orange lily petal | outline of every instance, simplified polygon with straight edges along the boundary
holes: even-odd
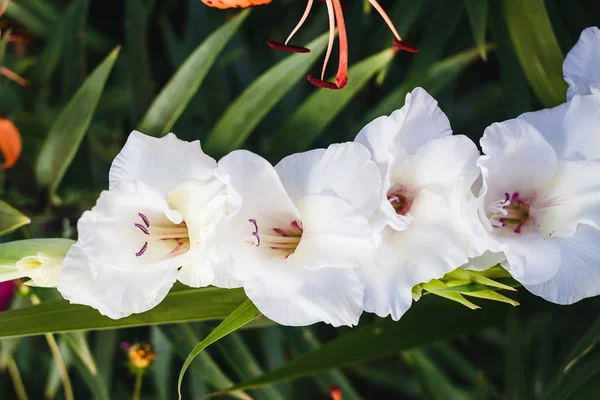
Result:
[[[12,122],[6,119],[0,118],[0,151],[4,157],[4,162],[0,164],[0,169],[3,170],[10,168],[15,164],[21,154],[22,146],[21,136],[18,129],[16,127]]]
[[[210,7],[218,8],[222,9],[233,8],[245,8],[253,6],[262,5],[270,3],[273,0],[201,0],[204,4]]]

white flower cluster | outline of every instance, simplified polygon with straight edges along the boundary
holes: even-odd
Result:
[[[356,324],[363,310],[398,320],[412,304],[412,286],[441,277],[458,268],[486,269],[499,263],[528,290],[554,303],[568,304],[600,293],[600,50],[600,30],[589,27],[564,62],[564,76],[569,85],[568,102],[555,108],[530,113],[488,127],[481,141],[483,156],[468,137],[453,134],[448,119],[430,95],[419,87],[406,96],[406,105],[389,116],[376,119],[361,131],[354,141],[289,156],[274,167],[256,154],[242,150],[232,152],[217,162],[202,152],[199,142],[182,142],[171,133],[159,140],[134,131],[111,167],[109,190],[102,193],[94,209],[84,213],[78,224],[79,240],[67,253],[58,282],[58,290],[73,303],[86,304],[115,319],[152,309],[164,298],[176,280],[193,287],[212,285],[224,288],[242,287],[261,312],[278,323],[296,326],[322,321],[336,326]]]

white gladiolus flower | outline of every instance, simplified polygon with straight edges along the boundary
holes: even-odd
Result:
[[[133,131],[123,149],[114,161],[110,171],[110,189],[102,193],[93,209],[84,213],[78,223],[79,239],[66,256],[57,287],[64,297],[74,303],[90,305],[109,317],[116,319],[151,309],[164,298],[176,279],[192,286],[220,285],[224,287],[235,286],[235,282],[228,276],[210,245],[215,224],[225,216],[225,186],[215,178],[216,162],[202,152],[199,143],[182,141],[170,134],[158,140]]]
[[[600,30],[596,27],[591,27],[582,31],[579,40],[567,55],[563,64],[563,73],[565,80],[569,85],[566,98],[570,101],[576,94],[585,95],[600,92]]]
[[[300,326],[322,321],[336,326],[357,324],[362,309],[363,291],[356,270],[374,250],[369,219],[377,207],[380,178],[375,164],[371,161],[369,152],[359,143],[345,143],[286,157],[274,168],[258,155],[245,151],[234,151],[219,162],[218,174],[228,187],[228,206],[230,214],[226,223],[221,224],[217,239],[230,253],[232,260],[228,265],[233,276],[242,282],[247,295],[265,316],[283,325]]]
[[[380,234],[380,245],[374,256],[370,267],[360,269],[360,277],[365,286],[364,310],[383,316],[391,315],[394,320],[398,320],[412,304],[412,289],[414,285],[439,278],[467,262],[467,257],[479,256],[487,247],[487,242],[475,241],[472,225],[482,227],[477,217],[477,202],[471,192],[471,187],[479,175],[476,163],[479,153],[474,143],[465,136],[453,136],[448,119],[431,96],[420,87],[406,96],[405,106],[387,117],[380,117],[369,124],[358,134],[356,141],[365,144],[371,152],[383,179],[379,198],[380,205],[378,214],[373,221],[374,227]]]
[[[555,303],[568,304],[600,293],[600,204],[600,94],[583,96],[575,95],[570,102],[554,108],[525,114],[516,119],[494,124],[487,128],[481,142],[484,154],[478,162],[484,178],[481,214],[494,240],[493,250],[503,252],[507,259],[501,264],[531,292]]]

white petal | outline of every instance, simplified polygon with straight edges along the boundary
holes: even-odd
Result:
[[[548,181],[554,174],[557,167],[557,157],[553,148],[532,125],[521,119],[514,119],[500,123],[496,123],[487,128],[481,141],[482,148],[485,155],[479,158],[478,164],[481,168],[484,180],[485,210],[491,202],[504,199],[506,193],[511,193],[519,192],[522,198],[530,196],[536,188]]]
[[[479,173],[476,163],[479,153],[474,143],[464,135],[457,135],[432,140],[420,147],[414,155],[409,155],[395,165],[392,174],[392,179],[397,182],[417,187],[425,187],[443,195],[449,195],[461,183],[464,192],[468,192]]]
[[[165,195],[174,187],[181,182],[188,180],[204,180],[212,175],[216,166],[215,160],[208,156],[202,151],[199,141],[189,142],[179,140],[174,134],[169,134],[159,139],[134,131],[130,135],[124,147],[114,160],[109,173],[109,180],[111,189],[119,182],[137,180],[154,187]]]
[[[304,283],[298,290],[280,291],[274,291],[273,287],[281,284],[270,277],[259,277],[245,283],[244,288],[247,295],[262,313],[268,318],[282,325],[295,326],[304,326],[319,322],[325,322],[337,327],[343,325],[353,326],[357,324],[362,310],[363,290],[355,271],[350,269],[342,269],[325,268],[317,270],[304,271],[304,276],[298,278]]]
[[[549,301],[560,304],[572,304],[582,299],[600,295],[600,252],[594,251],[600,247],[600,231],[588,226],[580,226],[575,235],[565,238],[556,238],[552,240],[560,250],[559,259],[560,266],[557,273],[545,282],[537,285],[524,284],[529,291]]]
[[[567,55],[563,64],[563,72],[565,80],[569,85],[567,93],[567,99],[570,100],[576,94],[585,95],[595,92],[600,91],[600,68],[597,67],[600,63],[600,30],[596,27],[591,27],[583,30],[578,41]]]
[[[57,288],[64,298],[75,304],[87,305],[97,309],[100,313],[113,319],[123,318],[132,314],[146,311],[154,307],[164,299],[175,280],[175,271],[154,270],[149,268],[147,272],[121,270],[110,265],[103,265],[100,279],[94,278],[90,270],[90,261],[84,251],[85,244],[79,243],[70,248],[64,261],[58,282]]]
[[[286,222],[290,214],[299,219],[296,208],[286,192],[276,171],[266,160],[256,154],[243,150],[237,150],[222,158],[219,162],[219,166],[216,174],[227,187],[227,207],[230,215],[237,214],[242,208],[246,218],[254,218],[260,213],[266,212],[270,219],[277,220],[281,218]]]
[[[215,276],[214,268],[212,262],[203,254],[199,254],[199,259],[196,259],[191,263],[180,268],[177,274],[177,280],[186,285],[192,287],[205,287],[210,285],[213,283]],[[189,251],[195,253],[192,249]]]
[[[75,244],[70,249],[63,263],[57,286],[58,290],[64,298],[74,304],[81,304],[90,306],[98,310],[101,314],[109,317],[113,319],[118,319],[129,315],[121,310],[113,310],[103,303],[96,289],[92,275],[89,269],[89,261],[79,244]]]
[[[466,254],[469,244],[470,234],[459,211],[452,209],[447,199],[423,188],[411,208],[414,218],[408,230],[399,232],[388,229],[383,232],[382,244],[375,254],[375,267],[360,271],[360,275],[365,285],[365,310],[375,312],[382,317],[391,314],[394,319],[398,319],[410,307],[413,286],[442,276],[466,263],[468,259]]]
[[[500,264],[507,259],[504,253],[500,252],[485,251],[481,256],[470,258],[467,264],[461,267],[468,270],[479,271],[484,271],[490,268]]]
[[[585,96],[576,96],[569,102],[553,108],[523,114],[520,118],[524,119],[536,127],[554,148],[559,158],[571,160],[600,160],[600,136],[596,133],[600,131],[600,94]]]
[[[536,192],[536,201],[532,205],[530,211],[540,232],[545,235],[564,237],[574,235],[577,225],[581,223],[600,228],[600,162],[590,161],[567,161],[561,162],[554,177]]]
[[[559,247],[556,239],[543,236],[536,232],[523,232],[520,234],[502,236],[501,240],[507,260],[501,264],[515,279],[523,284],[539,284],[551,278],[559,269],[561,256]]]
[[[390,154],[394,154],[396,150],[391,148],[398,147],[403,149],[409,154],[413,153],[426,142],[433,139],[451,135],[451,129],[449,121],[445,114],[439,109],[437,101],[421,88],[416,88],[411,93],[407,94],[404,107],[387,117],[380,117],[363,128],[355,140],[365,145],[371,152],[376,163],[383,169],[387,163]]]
[[[299,264],[308,269],[314,269],[328,267],[353,268],[364,262],[374,249],[369,221],[357,210],[348,203],[335,197],[321,196],[306,196],[297,202],[298,208],[300,212],[304,229],[300,242],[295,252],[290,256],[289,263],[295,265]]]
[[[336,196],[346,201],[365,214],[371,214],[378,205],[381,186],[381,176],[376,165],[372,160],[369,152],[362,144],[352,142],[332,145],[325,150],[320,149],[292,155],[285,158],[279,163],[275,167],[288,194],[294,202],[307,195],[319,195]]]
[[[412,301],[413,272],[420,267],[408,263],[396,262],[397,256],[397,250],[387,242],[386,242],[379,248],[376,256],[377,259],[372,266],[356,269],[360,279],[364,286],[364,297],[363,306],[365,311],[374,313],[381,317],[391,316],[393,320],[399,320],[402,316],[412,305]],[[388,235],[392,232],[387,232]]]

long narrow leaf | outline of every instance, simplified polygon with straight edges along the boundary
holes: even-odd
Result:
[[[26,307],[16,310],[11,310],[0,313],[0,337],[7,337],[37,335],[48,332],[64,332],[80,330],[108,329],[113,328],[139,326],[189,321],[216,320],[225,318],[239,305],[246,299],[243,290],[235,289],[220,289],[219,288],[188,289],[173,291],[156,307],[144,313],[117,320],[111,319],[100,314],[93,308],[81,305],[73,305],[65,300],[47,301],[35,306]]]
[[[541,102],[547,107],[552,107],[565,102],[567,85],[563,79],[562,66],[564,58],[553,31],[543,0],[504,0],[505,19],[518,57],[522,67],[533,90]]]
[[[169,132],[203,82],[208,72],[218,56],[249,14],[249,10],[245,10],[236,17],[220,28],[205,40],[187,59],[155,99],[148,109],[139,126],[140,131],[150,135],[161,136]]]
[[[52,126],[38,156],[35,170],[38,182],[42,186],[49,189],[51,198],[54,196],[61,181],[76,153],[90,124],[106,82],[119,53],[119,48],[116,48],[95,70],[86,80],[68,104],[60,114]]]
[[[186,371],[196,356],[203,351],[206,347],[232,332],[238,329],[260,315],[262,314],[250,300],[247,300],[238,307],[214,330],[201,342],[196,345],[185,361],[179,374],[178,383],[178,389],[179,397],[181,400],[181,385]]]
[[[0,200],[0,236],[11,232],[21,227],[30,223],[31,221],[29,218],[14,208],[4,201]]]

